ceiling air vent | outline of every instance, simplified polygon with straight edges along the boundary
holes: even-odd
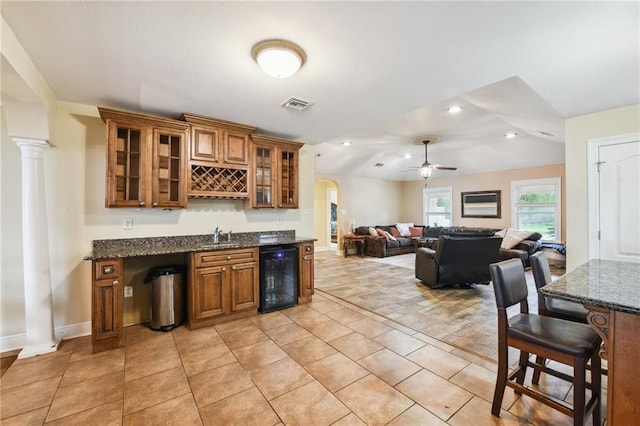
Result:
[[[382,163],[377,163],[376,162],[375,167],[382,167],[385,165]]]
[[[284,101],[281,105],[281,106],[301,111],[307,108],[312,105],[312,103],[308,101],[300,99],[300,98],[291,97]]]

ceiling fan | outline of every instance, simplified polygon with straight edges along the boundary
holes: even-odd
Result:
[[[423,140],[422,142],[425,148],[425,161],[422,165],[411,170],[415,169],[419,171],[421,177],[425,179],[429,178],[434,170],[457,170],[457,167],[453,167],[445,166],[438,164],[433,164],[429,163],[427,153],[428,144],[430,143],[430,140]]]

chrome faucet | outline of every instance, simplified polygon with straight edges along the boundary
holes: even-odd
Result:
[[[218,227],[216,227],[212,234],[213,236],[213,243],[215,244],[219,243],[219,238],[222,233],[222,229]]]
[[[229,232],[228,230],[227,237],[227,242],[231,242],[231,237],[232,233],[231,229]]]

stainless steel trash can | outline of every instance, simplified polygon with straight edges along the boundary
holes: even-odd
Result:
[[[144,284],[150,284],[150,296],[151,314],[150,329],[155,330],[170,331],[184,322],[185,300],[183,284],[184,278],[184,267],[180,265],[166,266],[155,267],[149,270],[144,280]]]

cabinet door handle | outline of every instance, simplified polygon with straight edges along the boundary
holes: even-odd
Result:
[[[140,201],[139,205],[141,206],[145,206],[145,202],[144,201]]]
[[[114,267],[112,266],[106,266],[104,267],[103,268],[103,274],[110,274],[114,272]]]
[[[118,280],[113,280],[112,282],[112,286],[116,286],[118,284]]]
[[[231,255],[229,255],[225,258],[228,260],[231,260]]]
[[[222,267],[222,271],[226,271],[226,267]]]
[[[236,270],[238,268],[236,266],[232,266],[232,270]]]

